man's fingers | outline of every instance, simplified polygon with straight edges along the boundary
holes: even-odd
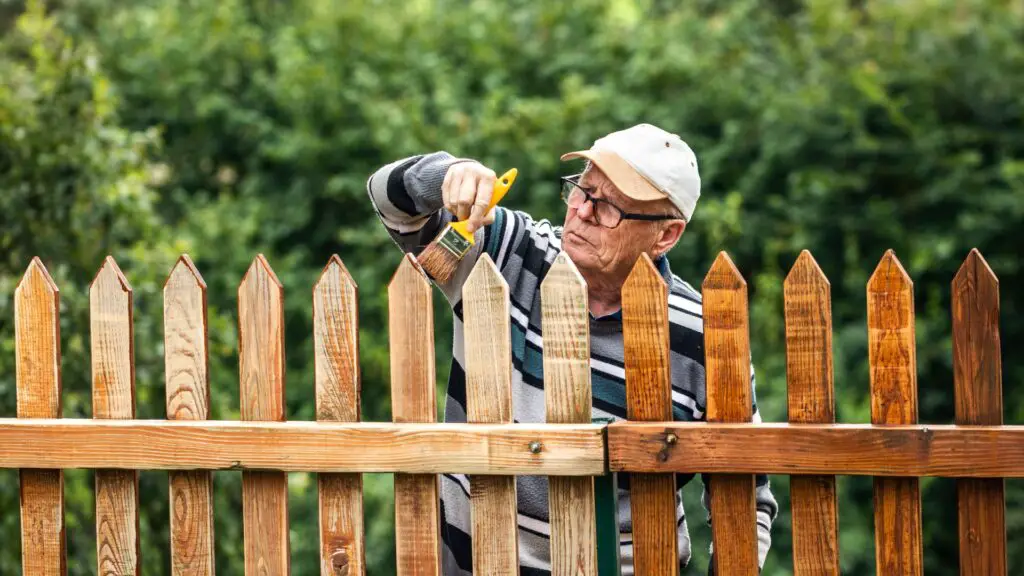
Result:
[[[458,197],[458,191],[465,173],[462,166],[455,165],[449,168],[446,174],[444,182],[442,186],[442,198],[444,203],[444,207],[454,214],[455,212],[455,207]]]
[[[484,219],[488,205],[492,196],[494,183],[493,179],[487,176],[483,176],[478,180],[476,193],[471,212],[469,225],[468,229],[472,232],[484,224]]]
[[[494,223],[495,217],[496,207],[490,210],[486,215],[483,220],[483,226],[489,225]]]
[[[472,206],[474,203],[477,187],[477,177],[474,173],[470,172],[462,179],[457,192],[457,200],[455,201],[456,209],[456,218],[461,221],[467,219],[470,215]]]

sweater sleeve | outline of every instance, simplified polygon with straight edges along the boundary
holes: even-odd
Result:
[[[418,256],[454,218],[450,212],[443,208],[442,186],[448,169],[453,164],[470,160],[457,158],[446,152],[440,151],[401,159],[380,168],[371,175],[367,183],[367,192],[379,218],[392,239],[403,252]],[[461,297],[461,287],[480,254],[485,240],[485,227],[476,230],[474,245],[460,262],[453,277],[445,283],[435,282],[453,306]]]

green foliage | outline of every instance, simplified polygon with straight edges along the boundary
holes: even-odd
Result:
[[[750,1],[672,3],[650,0],[491,3],[480,0],[223,2],[76,0],[47,18],[34,3],[0,45],[0,278],[0,408],[14,414],[12,294],[31,255],[43,256],[62,289],[66,415],[89,416],[86,286],[105,254],[113,253],[135,288],[139,417],[163,416],[159,286],[178,252],[190,252],[209,284],[213,417],[237,419],[236,285],[256,252],[265,252],[286,289],[288,419],[313,419],[310,289],[330,253],[339,253],[359,284],[364,418],[385,421],[389,414],[385,286],[400,256],[377,224],[364,192],[370,171],[400,156],[440,149],[480,159],[497,170],[517,166],[521,177],[505,204],[545,218],[562,219],[556,177],[573,168],[558,162],[560,152],[587,146],[603,133],[645,120],[678,132],[697,149],[705,189],[695,219],[672,258],[674,270],[696,286],[719,250],[728,250],[750,283],[752,344],[759,375],[758,397],[767,420],[785,420],[785,366],[781,301],[782,281],[800,249],[810,248],[833,284],[837,418],[848,423],[869,421],[864,284],[885,249],[894,248],[915,281],[921,420],[952,421],[949,282],[970,247],[979,247],[1001,279],[1006,421],[1024,420],[1024,361],[1012,354],[1012,343],[1024,341],[1021,307],[1024,197],[1024,16],[1020,4],[998,0],[765,3]],[[840,480],[841,561],[844,574],[870,574],[874,570],[870,479]],[[927,479],[923,484],[927,572],[951,574],[958,565],[953,481]],[[390,476],[367,477],[367,558],[371,575],[394,572]],[[291,475],[292,564],[295,574],[317,573],[316,502],[312,476]],[[241,574],[240,488],[237,473],[216,474],[218,573]],[[143,473],[143,565],[146,574],[168,571],[165,475]],[[68,474],[69,540],[73,575],[92,571],[91,474]],[[772,477],[782,508],[765,574],[791,573],[787,478]],[[685,494],[696,544],[692,573],[703,570],[708,535],[692,485]],[[15,573],[18,561],[16,514],[1,520],[0,572]],[[451,339],[447,313],[438,299],[438,381],[443,387]],[[1024,514],[1011,504],[1024,496],[1024,486],[1009,482],[1010,543],[1024,539]],[[0,508],[16,507],[16,475],[0,475]],[[1011,574],[1024,568],[1024,547],[1010,546]]]

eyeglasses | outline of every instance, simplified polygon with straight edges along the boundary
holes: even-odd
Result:
[[[586,202],[591,202],[594,216],[599,225],[609,228],[614,229],[624,220],[657,221],[681,219],[679,217],[670,215],[656,215],[633,213],[626,212],[614,204],[606,200],[594,197],[592,193],[594,188],[581,186],[579,182],[581,174],[560,177],[562,183],[562,190],[561,195],[563,200],[571,209],[578,210]]]

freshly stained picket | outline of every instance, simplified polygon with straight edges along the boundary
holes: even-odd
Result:
[[[788,415],[790,423],[834,423],[831,303],[830,284],[811,254],[805,250],[800,255],[784,283],[788,401]],[[834,476],[793,476],[790,481],[793,533],[793,563],[795,576],[839,575],[838,559],[836,482]]]
[[[872,423],[877,425],[892,424],[916,424],[918,415],[913,283],[892,251],[888,250],[867,284],[868,330]],[[922,575],[922,534],[919,480],[915,478],[886,477],[874,479],[875,533],[877,573],[881,574]]]
[[[14,298],[17,396],[17,417],[22,418],[61,418],[61,368],[59,314],[59,291],[42,262],[34,257],[17,287]],[[25,574],[47,574],[62,575],[66,573],[66,555],[63,490],[63,474],[61,470],[21,469],[20,473],[21,509],[22,569]]]
[[[182,255],[170,274],[164,286],[164,324],[166,399],[167,419],[172,420],[205,420],[209,418],[209,396],[206,284],[189,257]],[[214,572],[214,544],[212,478],[210,471],[173,471],[169,473],[171,545],[171,570],[177,576],[212,576]]]
[[[563,252],[557,256],[541,286],[542,326],[544,337],[543,359],[546,417],[547,423],[590,423],[592,399],[590,376],[589,319],[587,285],[568,255]],[[587,476],[573,477],[549,477],[549,511],[551,530],[551,554],[552,576],[583,576],[596,574],[596,532],[594,478]]]
[[[747,287],[746,283],[727,254],[721,251],[703,282],[703,310],[707,381],[707,422],[750,422],[753,404],[751,381]],[[710,487],[715,568],[716,574],[758,574],[758,559],[754,476],[749,475],[717,474],[710,478]]]
[[[622,289],[622,307],[628,419],[632,421],[672,421],[671,390],[669,357],[668,288],[647,254],[643,254],[636,262]],[[634,568],[636,574],[676,575],[679,568],[676,516],[675,474],[671,473],[655,474],[630,474],[630,489]],[[675,444],[665,443],[663,450],[667,453],[675,448]]]
[[[132,306],[132,288],[112,257],[108,256],[90,287],[90,312],[93,395],[93,417],[100,419],[135,419],[135,397]],[[98,575],[103,576],[140,575],[138,497],[138,472],[129,470],[97,469],[95,475]]]
[[[398,423],[437,422],[433,331],[432,287],[413,255],[406,254],[388,286],[390,348],[393,420]],[[399,575],[440,575],[440,557],[441,543],[438,475],[430,474],[394,474],[397,567]]]
[[[484,254],[479,259],[463,286],[467,403],[467,419],[469,423],[512,422],[510,314],[508,285],[488,255]],[[503,575],[519,573],[516,489],[515,477],[474,475],[470,477],[471,491],[473,553],[473,573],[480,575]]]
[[[977,249],[970,252],[952,283],[952,314],[955,399],[955,420],[957,425],[1002,425],[1003,419],[1000,342],[999,329],[999,281]],[[1007,574],[1004,480],[1000,478],[957,480],[959,522],[960,573],[967,576]]]
[[[284,340],[283,287],[261,253],[253,261],[242,280],[238,290],[241,419],[245,421],[285,421],[284,402]],[[246,575],[279,574],[289,574],[287,474],[276,471],[242,471],[244,557]]]
[[[313,301],[316,419],[322,422],[358,422],[360,418],[360,378],[358,356],[357,286],[339,257],[332,254],[313,290]],[[341,474],[319,473],[318,478],[321,576],[360,576],[365,573],[365,553],[363,515],[363,486],[361,474]]]

